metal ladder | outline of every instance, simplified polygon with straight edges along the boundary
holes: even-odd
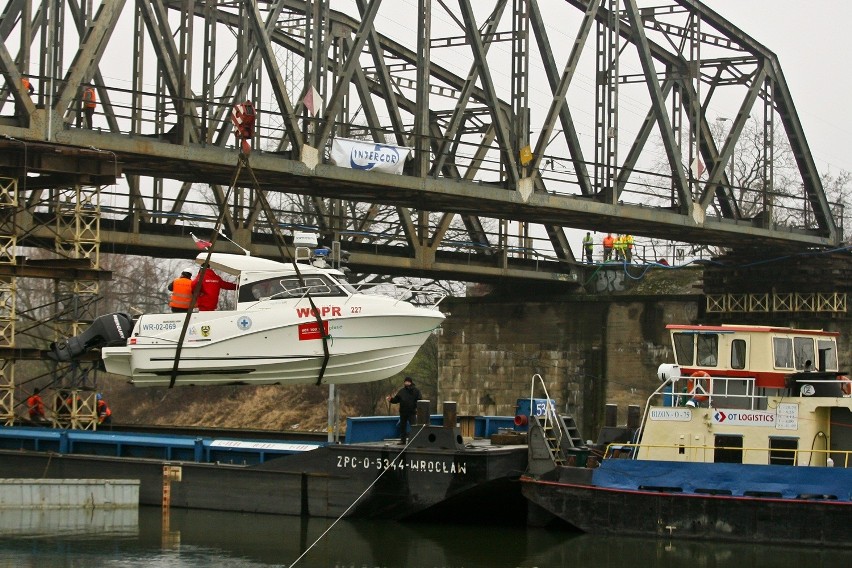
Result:
[[[544,414],[530,417],[537,425],[543,435],[544,442],[554,465],[564,465],[568,462],[564,448],[576,448],[584,444],[575,420],[572,416],[559,415],[554,405],[550,403],[551,399],[543,380],[539,374],[535,374],[531,380],[530,405],[532,415],[532,402],[535,397],[536,383],[537,379],[546,401]]]

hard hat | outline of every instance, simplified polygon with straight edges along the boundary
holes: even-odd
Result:
[[[96,400],[102,400],[102,398],[103,398],[101,393],[97,393],[96,396]]]
[[[184,273],[192,274],[192,273],[194,270],[194,268],[192,267],[188,268],[186,268],[181,272]]]

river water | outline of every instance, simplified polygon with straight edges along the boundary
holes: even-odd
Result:
[[[595,537],[558,530],[500,526],[466,526],[378,521],[315,519],[174,509],[165,518],[159,508],[143,507],[138,510],[110,512],[0,510],[0,568],[42,567],[155,567],[200,568],[274,566],[353,568],[420,568],[571,567],[642,568],[646,567],[733,568],[831,568],[852,566],[852,551],[808,547],[758,546],[632,538]]]

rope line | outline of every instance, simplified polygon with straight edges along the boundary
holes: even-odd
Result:
[[[224,220],[225,214],[227,210],[227,204],[231,194],[238,181],[243,166],[248,164],[247,159],[244,154],[240,153],[235,174],[232,182],[223,198],[219,214],[210,243],[205,261],[202,265],[197,277],[200,285],[203,280],[215,245]],[[193,289],[190,304],[187,310],[176,348],[169,386],[169,390],[174,387],[178,373],[181,352],[188,329],[193,311],[196,305],[202,287],[199,285]]]
[[[294,244],[292,263],[298,279],[302,287],[306,289],[305,296],[312,308],[323,345],[324,358],[315,383],[318,387],[321,383],[330,360],[329,340],[330,335],[326,332],[324,322],[307,286],[304,277],[299,269],[296,257]],[[271,228],[276,238],[276,244],[282,257],[286,259],[286,242],[265,193],[255,175],[245,156],[247,169],[252,179],[258,201],[266,214]]]
[[[334,520],[331,524],[313,543],[308,546],[304,552],[289,565],[289,568],[293,567],[307,555],[310,550],[324,538],[331,530],[371,489],[382,477],[386,473],[394,468],[392,467],[416,438],[426,428],[424,423],[417,432],[413,434],[408,442],[393,459],[390,466],[382,470],[381,472],[371,484],[351,503],[343,513]]]

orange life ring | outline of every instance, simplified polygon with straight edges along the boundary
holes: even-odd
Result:
[[[838,379],[841,383],[840,387],[841,391],[844,395],[844,396],[848,396],[852,395],[852,381],[849,377],[844,375],[839,375]]]
[[[711,391],[711,375],[704,371],[696,371],[691,374],[687,384],[687,393],[693,395],[693,399],[698,402],[702,402],[708,400],[708,395]],[[694,392],[694,389],[700,385],[702,390],[701,392]],[[706,378],[706,389],[701,381]]]

